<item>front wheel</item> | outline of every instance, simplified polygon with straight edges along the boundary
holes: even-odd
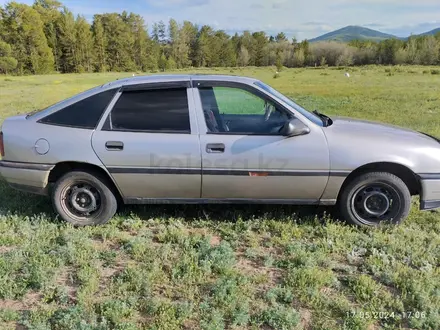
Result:
[[[344,219],[351,224],[365,226],[377,226],[382,223],[399,224],[407,218],[411,207],[411,195],[409,190],[405,183],[398,177],[390,173],[382,172],[372,172],[361,175],[350,182],[343,190],[340,197],[339,202],[340,211]]]
[[[74,171],[66,174],[58,180],[55,184],[52,195],[52,201],[55,211],[60,215],[62,219],[76,226],[100,225],[106,223],[115,215],[117,208],[117,201],[115,195],[109,187],[106,179],[98,175],[94,175],[86,172]]]

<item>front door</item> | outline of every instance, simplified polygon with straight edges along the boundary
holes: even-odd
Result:
[[[121,92],[102,129],[96,131],[93,136],[92,142],[95,152],[107,168],[122,192],[124,198],[130,202],[138,202],[144,199],[184,199],[200,198],[201,192],[201,164],[200,145],[195,122],[194,107],[192,97],[188,97],[191,90],[186,87],[178,88],[150,89],[140,85],[137,91],[135,87]]]
[[[305,203],[316,203],[322,195],[329,179],[329,154],[325,137],[321,128],[311,125],[309,134],[301,136],[286,138],[279,133],[284,124],[293,118],[294,114],[273,100],[248,85],[234,86],[229,83],[220,83],[201,82],[197,83],[199,93],[196,92],[196,103],[199,108],[199,113],[204,113],[204,117],[199,122],[202,153],[202,197],[208,199],[262,199],[282,202],[287,200]]]

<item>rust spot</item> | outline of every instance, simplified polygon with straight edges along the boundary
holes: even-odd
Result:
[[[266,172],[249,172],[249,176],[254,177],[266,177],[270,174]]]

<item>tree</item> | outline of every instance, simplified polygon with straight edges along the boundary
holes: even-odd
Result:
[[[158,42],[162,44],[165,44],[166,42],[166,27],[164,22],[162,21],[160,21],[157,26],[157,32]]]
[[[278,52],[276,58],[276,62],[277,72],[281,72],[283,68],[283,62],[280,52]]]
[[[13,56],[12,58],[12,49],[10,45],[5,42],[1,40],[0,41],[0,72],[7,74],[17,68],[18,62]]]
[[[420,58],[421,64],[426,65],[434,65],[438,63],[439,59],[440,45],[436,40],[434,36],[424,36],[421,41],[420,54]]]
[[[107,69],[107,56],[106,52],[107,44],[107,40],[102,22],[100,15],[95,15],[92,29],[93,33],[94,41],[94,50],[96,59],[95,66],[97,71],[101,72],[105,72]]]
[[[265,63],[266,53],[266,46],[268,43],[268,39],[265,33],[266,32],[260,31],[262,32],[256,32],[252,34],[252,36],[254,40],[254,55],[253,53],[254,58],[253,62],[254,62],[256,66],[263,66],[267,63]]]
[[[78,16],[76,20],[75,29],[76,37],[76,42],[75,46],[77,55],[77,72],[82,72],[84,71],[89,72],[93,72],[94,57],[93,46],[93,35],[91,29],[91,27],[84,17]]]
[[[241,46],[240,51],[238,57],[238,65],[242,67],[244,67],[248,65],[250,58],[248,50],[243,46]]]
[[[176,69],[177,65],[176,62],[172,56],[170,56],[166,62],[166,70],[169,71],[167,70],[172,70]]]
[[[168,61],[165,55],[166,54],[162,54],[158,62],[158,66],[161,71],[163,72],[167,69]]]
[[[124,12],[121,14],[114,13],[101,15],[101,20],[106,38],[106,51],[108,68],[112,71],[131,71],[136,70],[136,66],[133,55],[134,37],[130,25],[130,17],[128,13]]]
[[[276,42],[284,42],[288,40],[287,37],[284,32],[280,32],[280,34],[279,32],[275,38]]]
[[[196,39],[194,50],[194,57],[193,62],[196,67],[202,67],[206,66],[210,57],[209,41],[210,41],[212,33],[212,28],[206,25],[205,24],[200,30]]]
[[[66,73],[73,72],[79,72],[78,68],[79,60],[77,50],[77,36],[74,15],[66,7],[61,14],[57,28],[58,35],[61,53],[59,66],[62,72]]]
[[[303,67],[305,63],[305,54],[304,49],[300,48],[294,51],[293,60],[293,66],[296,67]]]
[[[56,71],[60,71],[60,60],[61,52],[59,48],[59,43],[57,31],[57,26],[59,19],[61,15],[60,11],[62,7],[62,3],[56,0],[35,0],[33,7],[40,15],[42,21],[44,25],[44,32],[47,39],[48,45],[52,50],[54,58]]]
[[[4,30],[4,41],[10,45],[12,49],[12,55],[18,62],[17,69],[20,74],[24,73],[41,74],[51,72],[54,68],[54,59],[52,51],[48,44],[43,28],[43,23],[40,16],[37,11],[28,5],[11,2],[6,5],[5,9],[1,12]]]

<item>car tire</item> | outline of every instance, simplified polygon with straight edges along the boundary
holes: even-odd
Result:
[[[406,219],[411,209],[411,195],[409,190],[405,183],[398,177],[390,173],[384,172],[370,172],[359,176],[350,181],[342,190],[339,200],[339,210],[344,220],[349,223],[359,226],[377,226],[384,223],[398,225]]]
[[[101,225],[107,223],[116,213],[118,205],[116,197],[111,188],[106,178],[98,174],[93,174],[86,172],[78,171],[74,171],[66,174],[59,179],[54,185],[51,196],[54,209],[64,221],[68,222],[75,226],[80,226]]]

